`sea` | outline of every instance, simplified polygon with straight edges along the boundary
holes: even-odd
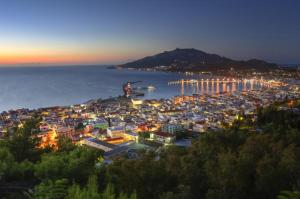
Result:
[[[14,109],[25,108],[34,109],[44,107],[69,105],[83,103],[92,99],[104,99],[123,95],[122,85],[127,82],[143,81],[132,85],[135,87],[145,87],[152,85],[156,89],[148,89],[140,91],[146,94],[142,98],[150,99],[171,98],[176,95],[186,94],[193,94],[201,92],[202,88],[195,89],[192,85],[172,84],[169,83],[183,79],[198,79],[204,77],[201,75],[187,75],[182,73],[166,72],[156,72],[129,70],[107,69],[106,66],[64,66],[30,67],[0,67],[0,112]],[[208,87],[211,92],[216,87]],[[255,85],[258,89],[261,85]],[[239,85],[237,89],[243,89]]]

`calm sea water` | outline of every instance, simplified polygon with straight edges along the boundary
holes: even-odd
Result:
[[[146,92],[145,98],[168,98],[182,93],[181,85],[168,85],[169,81],[178,80],[182,78],[187,78],[182,74],[174,73],[119,70],[106,69],[105,67],[93,66],[69,66],[67,67],[40,67],[0,68],[0,111],[21,108],[35,108],[62,105],[68,105],[85,102],[91,99],[105,98],[122,95],[122,84],[128,81],[135,81],[142,80],[143,82],[135,85],[138,86],[144,86],[153,85],[157,88],[151,92]],[[195,89],[185,89],[185,92],[196,93]]]

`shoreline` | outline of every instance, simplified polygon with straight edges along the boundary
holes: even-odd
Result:
[[[104,98],[99,97],[99,99],[96,95],[96,98],[91,98],[81,101],[73,103],[69,103],[61,105],[62,104],[57,104],[46,106],[48,105],[44,106],[35,107],[31,108],[29,104],[28,108],[27,106],[25,106],[17,108],[10,108],[2,110],[1,109],[1,113],[20,110],[27,110],[32,111],[42,109],[57,107],[69,107],[73,105],[80,104],[84,104],[90,101],[105,100],[111,100],[116,99],[121,95],[115,95],[115,93],[112,94],[115,96],[109,97],[105,96]],[[183,74],[184,76],[185,77],[191,79],[194,75],[194,80],[196,78],[195,76],[201,75],[205,75],[200,73],[194,74],[188,75],[188,74],[176,71],[171,71],[151,70],[146,70],[130,69],[126,68],[116,69],[107,69],[107,66],[99,66],[94,65],[88,67],[92,67],[105,68],[105,70],[118,70],[131,71],[148,72],[157,74],[158,73],[168,73]],[[163,97],[149,96],[148,100],[149,99],[169,99],[177,95],[181,95],[179,90],[176,94],[174,91],[174,95],[167,96]],[[218,75],[213,74],[206,76],[209,77],[218,77]],[[82,67],[82,65],[77,65],[79,66],[66,66],[69,67]],[[278,79],[275,75],[274,79]],[[148,99],[143,97],[142,99]],[[58,68],[60,67],[56,67],[54,68]],[[270,76],[268,77],[266,78],[270,78]],[[72,99],[76,99],[78,98],[74,98]],[[21,68],[24,69],[25,71],[25,68]],[[284,78],[285,77],[281,78],[284,79]],[[53,67],[48,67],[51,68]],[[2,69],[1,67],[0,70]],[[4,68],[7,69],[9,68]],[[97,95],[100,96],[102,95]],[[30,104],[30,100],[29,103]]]

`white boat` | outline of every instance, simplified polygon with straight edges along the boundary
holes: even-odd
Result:
[[[197,83],[197,80],[193,79],[192,79],[188,81],[190,82],[189,83],[193,84]]]
[[[156,88],[152,85],[150,85],[146,88],[148,88],[148,90],[154,90]]]

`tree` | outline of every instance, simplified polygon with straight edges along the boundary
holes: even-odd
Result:
[[[189,131],[187,131],[181,130],[183,131],[176,132],[176,138],[177,140],[181,139],[188,138],[189,133],[187,132]]]
[[[279,195],[278,194],[277,199],[300,199],[300,192],[298,191],[281,191]]]
[[[144,132],[143,132],[139,134],[141,138],[148,139],[146,138],[150,138],[150,132],[146,132],[148,131]]]
[[[159,198],[160,194],[174,188],[177,182],[176,178],[168,173],[166,169],[165,165],[163,161],[155,161],[156,157],[155,153],[145,153],[142,158],[134,161],[129,160],[121,159],[113,164],[108,166],[106,173],[106,178],[109,184],[114,185],[117,193],[123,192],[128,194],[132,193],[136,191],[137,197],[146,199],[155,198]]]
[[[167,199],[171,198],[178,199],[194,199],[203,198],[212,199],[225,198],[257,199],[290,198],[295,199],[299,198],[299,192],[293,190],[299,190],[300,174],[300,129],[298,123],[300,116],[289,110],[282,110],[275,107],[268,110],[262,109],[257,122],[242,120],[238,125],[214,132],[209,132],[201,134],[198,139],[193,140],[192,147],[186,148],[172,146],[164,147],[159,150],[141,152],[137,159],[128,159],[124,156],[115,158],[112,164],[106,165],[100,151],[91,148],[75,146],[68,138],[59,138],[59,149],[55,151],[44,151],[36,149],[34,139],[33,122],[16,129],[16,133],[12,138],[6,137],[0,144],[0,177],[1,189],[7,192],[4,197],[11,198],[23,198],[21,190],[34,190],[34,194],[26,194],[35,198],[114,199],[134,199],[138,198],[149,199]],[[19,190],[10,188],[16,186]],[[258,127],[261,131],[255,131]],[[10,186],[9,191],[6,186]]]
[[[69,138],[64,136],[59,136],[58,139],[58,144],[57,142],[58,146],[57,145],[58,150],[56,151],[61,152],[69,152],[75,149],[76,147],[76,145],[71,142],[73,141]]]
[[[75,128],[75,130],[83,130],[85,127],[83,123],[81,121],[80,124],[79,122]]]
[[[67,196],[68,180],[66,179],[61,179],[53,181],[51,180],[50,180],[43,182],[37,186],[35,187],[34,194],[34,199],[46,199],[44,198],[51,199],[63,199]]]
[[[24,123],[23,127],[17,128],[10,139],[5,142],[5,145],[13,155],[16,161],[20,162],[26,159],[27,159],[34,162],[38,160],[39,160],[41,152],[42,151],[37,148],[39,140],[38,139],[35,135],[34,129],[36,129],[39,122],[39,119],[38,119],[32,118],[34,119],[28,120]]]
[[[68,152],[56,153],[52,153],[43,155],[41,161],[35,165],[35,175],[40,179],[57,179],[66,178],[71,180],[74,180],[79,183],[86,182],[90,174],[94,171],[97,158],[101,155],[100,151],[91,148],[83,147],[77,147],[73,150]]]
[[[106,188],[102,193],[98,191],[98,188],[97,177],[93,175],[89,178],[87,185],[81,189],[79,185],[77,184],[73,184],[68,190],[68,194],[66,198],[69,199],[88,199],[86,198],[93,199],[137,199],[135,193],[134,193],[129,196],[125,195],[127,194],[121,193],[118,197],[115,192],[114,187],[110,184],[108,184]]]
[[[73,184],[68,190],[68,194],[66,198],[69,199],[83,199],[87,198],[92,199],[96,199],[100,198],[100,194],[98,192],[97,176],[91,176],[88,181],[87,186],[82,189],[80,187],[78,184]]]
[[[0,147],[0,182],[5,180],[9,175],[11,172],[11,168],[15,166],[15,161],[13,156],[7,148]]]

